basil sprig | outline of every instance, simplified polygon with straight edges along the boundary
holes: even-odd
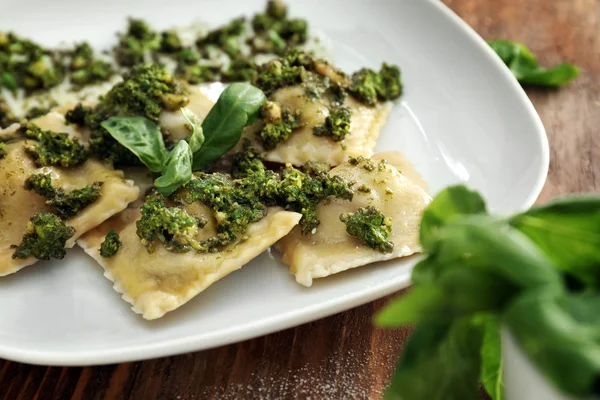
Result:
[[[167,157],[167,152],[160,129],[154,122],[144,117],[136,116],[131,117],[113,117],[102,122],[101,125],[113,138],[137,156],[140,160],[150,171],[158,173],[162,171]]]
[[[575,396],[599,395],[600,357],[600,200],[599,196],[567,198],[507,218],[488,214],[482,197],[461,185],[443,190],[425,210],[421,225],[420,238],[426,256],[415,266],[412,276],[414,287],[408,294],[392,302],[376,316],[376,323],[387,328],[415,324],[416,328],[401,357],[385,398],[392,399],[479,399],[479,381],[494,400],[504,397],[499,329],[502,324],[514,335],[524,352],[550,382],[567,394]]]
[[[245,127],[256,120],[261,107],[266,98],[261,90],[247,83],[233,83],[225,89],[201,125],[194,113],[184,107],[180,110],[188,123],[191,134],[187,141],[181,140],[170,153],[168,153],[159,127],[152,121],[144,117],[135,116],[129,117],[113,117],[102,122],[102,127],[117,141],[136,155],[149,170],[161,175],[155,180],[155,186],[161,194],[168,196],[191,179],[193,171],[209,166],[237,144]]]
[[[262,104],[266,101],[266,97],[261,90],[247,83],[234,83],[227,87],[206,117],[202,125],[204,136],[204,145],[194,153],[193,169],[198,170],[210,165],[236,145],[240,139],[242,130],[257,119]]]
[[[180,140],[173,150],[170,152],[169,157],[162,172],[162,175],[155,180],[154,184],[158,191],[165,196],[169,196],[177,189],[191,180],[192,176],[192,162],[193,156],[190,145],[184,140]]]
[[[191,148],[192,153],[197,151],[201,148],[204,143],[205,139],[203,132],[202,124],[201,123],[193,112],[186,108],[181,108],[181,112],[184,117],[188,123],[190,128],[190,135],[188,139],[190,150]]]
[[[576,78],[580,74],[580,70],[574,65],[567,63],[561,64],[555,67],[547,69],[540,66],[537,58],[524,44],[503,40],[495,40],[487,42],[509,68],[514,75],[521,84],[528,85],[555,87],[567,84]]]

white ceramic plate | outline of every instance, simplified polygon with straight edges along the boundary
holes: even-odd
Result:
[[[305,0],[292,2],[292,15],[309,19],[312,27],[330,36],[336,62],[349,72],[364,66],[378,67],[383,60],[401,65],[406,91],[403,102],[395,106],[378,142],[378,150],[396,149],[405,153],[430,184],[434,193],[450,183],[463,182],[484,193],[493,211],[512,212],[532,205],[544,182],[548,165],[548,146],[544,128],[522,89],[481,38],[440,2],[433,0],[400,0],[374,1],[352,0]],[[43,262],[0,280],[0,357],[37,364],[78,365],[110,363],[151,358],[204,349],[254,337],[314,320],[368,302],[408,286],[413,259],[372,265],[317,281],[311,288],[301,287],[272,254],[264,254],[239,271],[214,285],[179,310],[151,323],[132,313],[103,276],[101,268],[80,250],[74,250],[61,262]],[[65,39],[91,41],[94,45],[105,46],[114,40],[114,33],[123,28],[126,15],[145,17],[159,29],[188,23],[196,17],[216,25],[242,13],[248,15],[263,8],[263,1],[207,1],[195,0],[163,1],[3,0],[0,26],[50,45]]]

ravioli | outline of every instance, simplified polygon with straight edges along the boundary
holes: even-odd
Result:
[[[291,136],[272,150],[266,151],[256,138],[256,134],[262,129],[262,122],[258,122],[245,129],[242,139],[234,151],[241,151],[245,139],[249,139],[252,144],[263,152],[262,157],[268,161],[282,163],[290,163],[296,166],[300,166],[310,161],[323,162],[333,166],[343,163],[350,157],[371,156],[381,129],[387,119],[391,108],[390,104],[382,103],[372,107],[364,105],[350,96],[346,99],[344,106],[350,109],[352,113],[350,131],[344,140],[340,142],[336,142],[327,137],[318,137],[313,134],[314,127],[322,125],[329,114],[329,110],[325,101],[307,99],[304,88],[297,86],[293,86],[280,89],[274,93],[272,100],[280,103],[294,111],[299,110],[301,114],[301,120],[304,126],[293,131]]]
[[[6,145],[7,155],[0,160],[0,276],[11,274],[26,266],[31,265],[38,261],[33,256],[26,259],[12,259],[13,250],[10,245],[19,244],[26,231],[27,222],[34,214],[42,212],[52,212],[51,208],[45,204],[46,198],[24,188],[24,181],[34,173],[51,173],[54,185],[69,191],[87,186],[95,182],[104,182],[100,190],[101,197],[66,222],[75,229],[75,235],[67,242],[66,247],[71,249],[79,236],[126,208],[129,203],[137,199],[140,190],[131,182],[123,178],[123,173],[95,160],[89,160],[81,166],[70,168],[47,167],[39,168],[25,152],[25,146],[34,142],[26,140],[22,140]],[[43,129],[52,129],[59,132],[67,132],[71,135],[81,137],[74,127],[64,125],[64,117],[58,113],[51,113],[34,121]]]
[[[128,209],[86,234],[77,241],[79,245],[104,268],[106,277],[114,283],[114,289],[123,295],[123,299],[132,304],[132,310],[148,320],[156,319],[180,307],[215,282],[243,266],[256,257],[291,230],[300,221],[300,214],[276,208],[269,208],[268,213],[263,219],[250,225],[246,234],[246,239],[230,246],[222,252],[214,253],[200,253],[193,251],[185,253],[172,253],[159,244],[153,253],[149,253],[136,234],[136,221],[140,219],[142,213],[137,209]],[[187,211],[197,216],[202,215],[206,216],[209,222],[199,233],[199,240],[212,236],[216,233],[214,219],[210,210],[204,206],[194,203],[185,207]],[[99,254],[100,245],[111,228],[120,235],[122,246],[113,257],[104,258]]]
[[[317,211],[321,223],[314,234],[303,236],[297,227],[278,243],[283,262],[290,266],[290,272],[295,275],[297,282],[306,286],[311,286],[314,279],[324,277],[375,262],[406,256],[420,251],[418,236],[421,214],[431,199],[422,186],[423,182],[419,175],[413,170],[403,156],[398,153],[389,152],[376,155],[372,158],[376,166],[373,171],[366,170],[363,163],[356,165],[345,163],[333,169],[330,174],[340,176],[349,181],[353,181],[355,189],[365,185],[371,192],[356,190],[352,202],[338,199],[332,199],[319,205]],[[392,219],[392,232],[390,239],[394,245],[393,252],[385,254],[370,248],[347,233],[345,224],[340,221],[339,217],[341,213],[355,212],[360,208],[372,205]],[[379,160],[387,159],[388,163],[379,170]],[[401,169],[407,170],[407,176],[400,172]],[[407,177],[411,176],[417,183]]]

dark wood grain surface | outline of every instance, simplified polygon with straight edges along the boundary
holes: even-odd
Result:
[[[31,366],[0,360],[0,399],[264,399],[379,399],[393,370],[395,360],[410,332],[406,330],[383,330],[374,328],[370,323],[374,312],[387,302],[388,298],[315,322],[264,337],[207,351],[142,362],[89,368],[48,368]],[[543,66],[565,61],[574,62],[582,68],[582,75],[574,84],[559,90],[527,90],[546,127],[551,147],[551,162],[548,179],[539,201],[543,202],[559,194],[598,191],[600,184],[600,15],[600,0],[443,0],[485,38],[506,38],[524,42],[538,55]]]

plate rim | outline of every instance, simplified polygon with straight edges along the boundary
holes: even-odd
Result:
[[[333,315],[386,296],[410,286],[412,266],[400,275],[391,280],[366,287],[362,290],[337,297],[328,301],[296,310],[292,310],[281,315],[217,331],[180,338],[166,339],[156,343],[138,345],[116,350],[97,349],[66,353],[58,351],[31,351],[21,348],[12,348],[0,343],[0,357],[12,361],[36,365],[55,366],[88,366],[140,361],[150,359],[177,355],[189,352],[195,352],[252,339]],[[490,59],[526,109],[534,125],[541,150],[539,168],[535,184],[531,188],[529,194],[517,211],[525,210],[533,205],[544,187],[550,162],[550,148],[545,128],[530,99],[510,71],[480,35],[440,0],[425,0],[424,3],[431,7],[432,12],[442,13],[450,22],[467,34],[468,38]]]

